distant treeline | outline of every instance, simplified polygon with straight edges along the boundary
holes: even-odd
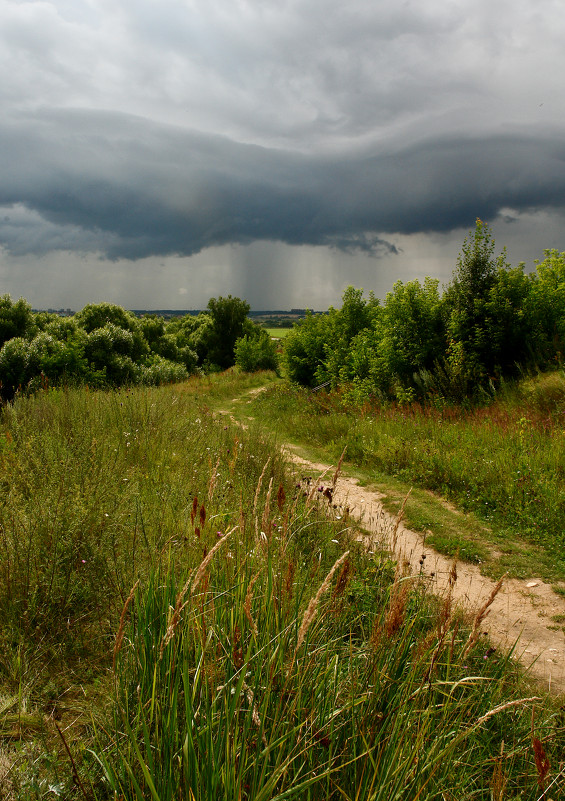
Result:
[[[24,299],[13,302],[7,294],[0,298],[0,395],[5,400],[12,399],[17,391],[32,391],[41,387],[68,384],[86,384],[99,387],[132,384],[159,384],[181,380],[194,372],[223,370],[237,363],[244,370],[277,369],[276,350],[266,331],[248,319],[249,304],[231,296],[210,299],[207,309],[194,316],[189,314],[166,322],[164,318],[152,313],[139,317],[119,306],[108,303],[90,304],[72,316],[62,317],[55,313],[33,311]]]
[[[543,369],[560,364],[565,346],[565,253],[549,250],[535,272],[526,275],[523,264],[513,269],[507,262],[505,251],[495,257],[495,245],[488,225],[477,219],[475,230],[465,239],[451,282],[441,294],[438,281],[430,278],[406,283],[397,282],[382,304],[372,294],[365,300],[362,290],[350,287],[344,292],[342,308],[323,316],[308,316],[287,335],[284,345],[284,362],[288,378],[305,386],[314,387],[327,383],[334,387],[341,387],[355,402],[377,397],[405,402],[423,398],[459,400],[491,392],[501,378],[514,376],[526,369]]]

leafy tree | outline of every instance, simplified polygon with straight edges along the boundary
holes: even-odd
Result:
[[[28,353],[30,374],[32,379],[43,377],[53,384],[59,384],[65,381],[77,382],[88,377],[88,363],[84,353],[84,342],[79,337],[71,338],[65,341],[57,339],[47,332],[41,332],[29,344]]]
[[[445,297],[447,316],[447,334],[449,342],[447,354],[448,365],[453,378],[469,391],[487,379],[495,370],[496,359],[492,347],[489,321],[490,313],[488,304],[491,291],[496,284],[498,272],[507,268],[505,250],[496,258],[494,254],[495,244],[487,224],[477,219],[475,229],[464,242],[452,283],[448,288]]]
[[[172,321],[167,327],[167,333],[175,337],[177,345],[182,350],[186,349],[195,356],[197,366],[202,366],[207,359],[210,338],[211,336],[212,320],[210,315],[206,312],[203,312],[194,317],[190,316],[183,318],[182,325],[178,328]]]
[[[134,314],[117,305],[106,303],[88,304],[79,312],[75,316],[76,321],[89,334],[99,329],[103,329],[109,324],[128,332],[132,334],[132,347],[129,355],[136,361],[149,352],[149,347],[143,333],[142,327]]]
[[[136,363],[134,357],[136,344],[133,333],[112,323],[107,323],[104,327],[95,329],[89,334],[85,346],[85,355],[93,371],[103,371],[109,384],[117,385],[135,383],[139,375],[139,367]]]
[[[9,340],[15,337],[22,338],[32,338],[36,331],[34,316],[30,304],[22,298],[14,303],[9,295],[5,294],[0,299],[0,347]]]
[[[252,330],[252,325],[247,318],[250,308],[248,302],[229,295],[227,297],[211,298],[208,303],[207,309],[211,320],[211,325],[205,329],[206,361],[209,365],[214,365],[223,370],[235,364],[235,345],[238,339]]]
[[[80,311],[75,316],[78,323],[88,333],[105,326],[109,323],[126,330],[130,330],[140,327],[134,315],[120,306],[106,302],[97,304],[88,304]]]
[[[329,317],[325,315],[314,315],[308,311],[305,318],[297,322],[285,338],[282,361],[287,375],[290,380],[299,384],[312,387],[324,382],[327,374],[325,365],[326,347],[329,330]]]
[[[11,400],[19,389],[25,389],[31,377],[29,353],[29,342],[22,337],[13,337],[4,343],[0,351],[0,383],[2,398],[6,400]]]
[[[352,339],[348,351],[347,356],[340,370],[340,383],[346,386],[346,394],[356,403],[363,402],[379,395],[385,395],[391,383],[391,376],[378,350],[379,340],[374,326],[363,330]]]
[[[61,317],[55,314],[50,320],[43,319],[39,326],[40,331],[44,331],[52,336],[56,339],[62,341],[66,341],[72,339],[76,339],[82,342],[86,340],[86,333],[78,324],[75,316],[67,317]],[[36,318],[41,315],[36,315]]]
[[[304,319],[295,324],[292,330],[284,339],[283,362],[288,376],[291,380],[306,386],[317,386],[329,380],[335,388],[343,379],[342,370],[347,361],[352,340],[362,331],[370,327],[380,311],[379,302],[371,293],[367,302],[363,296],[363,290],[350,286],[344,291],[341,309],[330,308],[327,315],[313,315],[309,312]]]
[[[342,307],[338,310],[330,308],[326,326],[325,356],[324,360],[325,374],[318,370],[318,377],[323,380],[331,380],[334,387],[338,385],[342,368],[348,356],[350,344],[354,337],[362,331],[370,327],[379,310],[379,301],[371,293],[368,303],[363,296],[363,290],[348,286],[344,292],[342,298]]]
[[[526,306],[526,314],[533,346],[535,353],[542,365],[547,365],[556,362],[561,363],[565,352],[565,253],[554,250],[545,250],[545,259],[538,264],[536,272],[532,277],[531,289]]]
[[[537,360],[536,352],[538,348],[531,320],[528,313],[529,299],[532,289],[532,279],[524,273],[524,265],[513,268],[499,268],[494,282],[490,288],[484,305],[485,311],[485,326],[490,351],[487,366],[495,376],[515,374],[520,366],[525,366]]]
[[[160,353],[160,349],[163,338],[165,335],[165,321],[163,317],[153,314],[145,314],[138,319],[138,325],[148,345],[151,352],[156,353]]]
[[[42,311],[34,314],[34,323],[36,328],[38,332],[45,331],[51,324],[55,323],[59,320],[70,319],[74,318],[62,318],[58,313]]]
[[[435,362],[443,357],[445,346],[445,330],[442,304],[438,289],[439,281],[427,277],[422,284],[415,280],[405,284],[400,281],[395,284],[392,292],[388,293],[377,329],[378,352],[382,362],[382,376],[387,376],[391,385],[398,383],[404,387],[414,387],[416,374],[433,369]]]
[[[178,347],[189,346],[191,337],[197,329],[206,322],[210,322],[210,315],[202,312],[197,315],[188,314],[182,317],[175,318],[169,321],[166,325],[166,333],[175,337]]]

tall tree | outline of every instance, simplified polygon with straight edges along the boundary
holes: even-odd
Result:
[[[225,369],[235,364],[235,344],[238,339],[252,330],[252,324],[247,318],[251,306],[244,300],[229,295],[225,297],[211,298],[208,303],[208,311],[211,318],[211,326],[206,330],[207,343],[207,363]]]
[[[554,363],[562,363],[565,355],[565,253],[554,249],[544,251],[545,259],[537,265],[537,271],[532,277],[532,285],[528,303],[528,320],[536,356],[542,366]]]
[[[496,284],[498,271],[508,268],[505,250],[496,258],[494,254],[495,244],[491,232],[487,224],[477,218],[475,229],[465,240],[459,257],[453,279],[445,295],[447,315],[448,354],[447,359],[451,373],[465,391],[482,382],[495,370],[496,358],[493,348],[489,320],[490,315],[488,305],[491,290]]]

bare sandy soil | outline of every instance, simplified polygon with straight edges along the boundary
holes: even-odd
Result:
[[[515,645],[514,657],[524,663],[545,689],[556,694],[565,693],[565,635],[561,626],[556,626],[551,616],[565,615],[565,599],[553,592],[549,585],[534,576],[525,581],[510,579],[504,581],[501,589],[494,599],[482,630],[490,635],[492,642],[500,648],[509,649]],[[415,574],[424,573],[429,579],[432,590],[439,595],[445,592],[452,561],[427,547],[422,535],[406,528],[384,509],[378,492],[360,486],[355,479],[340,474],[333,496],[333,502],[343,513],[347,508],[350,514],[367,533],[365,539],[368,548],[378,546],[387,548],[397,557],[410,563],[411,569]],[[477,612],[495,587],[495,582],[482,576],[478,567],[468,563],[460,562],[456,565],[458,577],[453,597],[470,614]],[[297,467],[299,477],[307,476],[325,486],[331,484],[335,467],[306,461],[287,448],[289,458]]]

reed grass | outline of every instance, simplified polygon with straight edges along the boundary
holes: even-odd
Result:
[[[244,611],[251,575],[241,553],[242,573],[229,583],[219,561],[204,598],[191,598],[173,640],[159,658],[159,644],[166,634],[167,614],[177,592],[169,573],[154,575],[137,595],[127,646],[119,654],[114,725],[96,754],[104,771],[104,786],[96,796],[130,799],[268,799],[299,798],[322,799],[489,798],[495,758],[505,779],[506,798],[532,797],[538,784],[530,737],[531,708],[540,698],[531,694],[507,700],[516,690],[507,661],[484,661],[482,652],[465,655],[469,665],[460,661],[466,641],[459,637],[451,650],[429,635],[434,618],[423,598],[406,600],[411,614],[379,640],[355,638],[354,610],[341,607],[339,615],[349,617],[350,637],[335,637],[331,601],[327,601],[315,622],[291,604],[285,610],[269,587],[277,586],[276,559],[267,559],[257,581],[252,614],[258,622],[256,635]],[[558,747],[559,736],[550,717],[536,721],[547,749]],[[385,611],[376,624],[386,628]],[[430,661],[435,657],[434,674],[429,673]]]

